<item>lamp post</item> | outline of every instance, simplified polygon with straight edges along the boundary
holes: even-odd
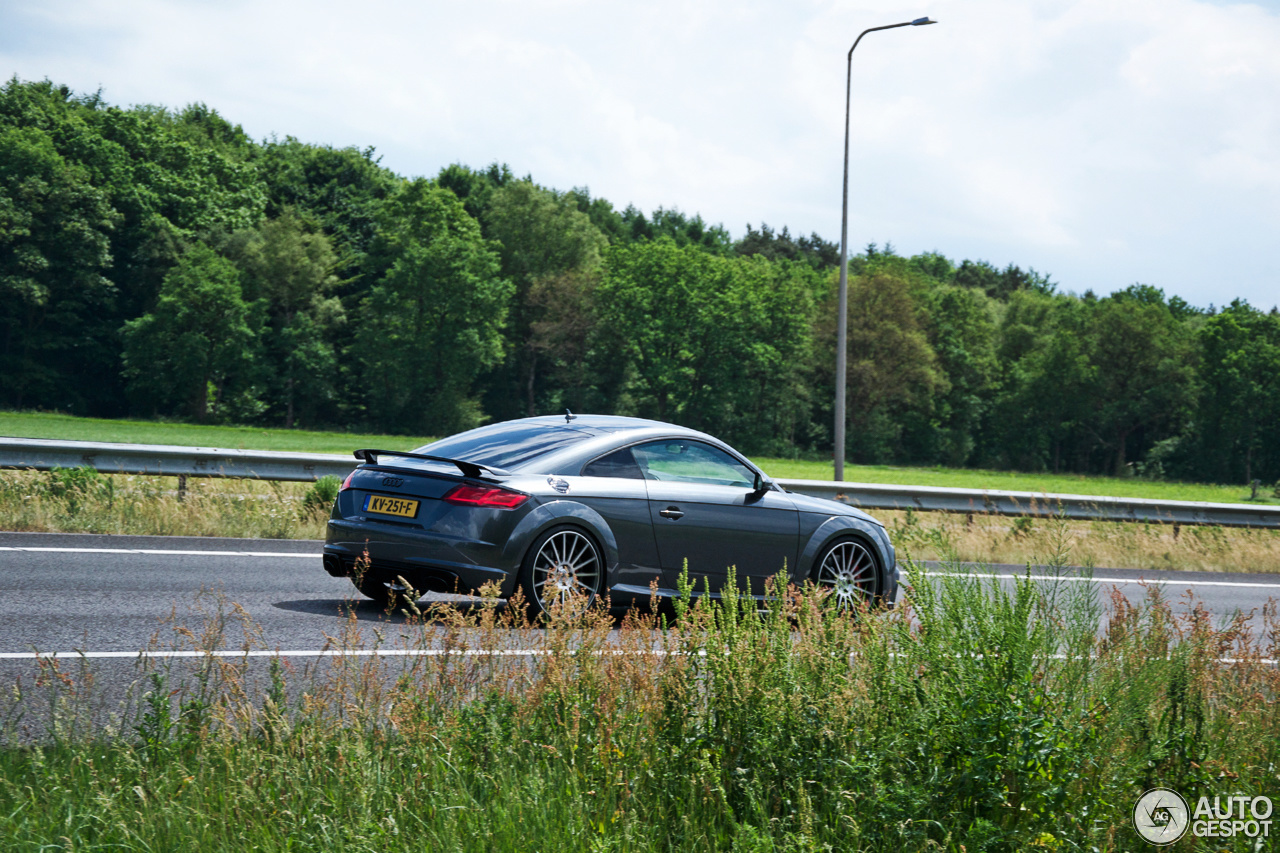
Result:
[[[866,29],[860,34],[848,52],[846,94],[846,125],[845,130],[842,203],[841,254],[838,295],[835,418],[835,481],[842,481],[844,477],[846,408],[847,335],[847,305],[848,299],[847,276],[848,256],[847,243],[849,157],[850,110],[851,90],[851,63],[852,55],[862,37],[871,32],[909,26],[920,26],[937,23],[927,17],[923,17],[911,21]]]

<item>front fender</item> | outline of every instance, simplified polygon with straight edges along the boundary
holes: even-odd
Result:
[[[537,537],[552,527],[567,523],[583,528],[594,536],[603,549],[606,572],[605,589],[609,584],[609,579],[619,561],[618,547],[615,536],[603,517],[592,508],[571,500],[554,500],[538,506],[521,519],[506,541],[502,554],[504,564],[517,567],[502,585],[502,597],[509,597],[514,591],[526,552]]]
[[[817,556],[830,544],[840,537],[854,536],[863,540],[874,549],[881,563],[883,574],[881,581],[883,590],[890,594],[896,590],[897,580],[895,552],[883,528],[872,522],[851,516],[832,516],[822,523],[810,536],[805,544],[798,561],[796,577],[798,583],[811,577]]]

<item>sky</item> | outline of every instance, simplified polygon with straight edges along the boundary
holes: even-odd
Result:
[[[929,15],[939,24],[870,33],[853,54],[849,192],[851,253],[874,241],[907,255],[928,251],[1048,272],[1063,290],[1104,294],[1141,281],[1198,306],[1223,305],[1238,297],[1268,309],[1280,302],[1280,0],[1252,3],[1195,0],[659,0],[626,4],[567,0],[284,2],[273,0],[6,0],[0,7],[0,72],[26,80],[49,79],[120,105],[205,103],[258,139],[288,135],[312,143],[376,148],[384,165],[405,176],[432,176],[452,162],[480,168],[497,161],[556,190],[585,186],[617,207],[675,208],[742,235],[749,223],[839,240],[847,51],[861,30]]]

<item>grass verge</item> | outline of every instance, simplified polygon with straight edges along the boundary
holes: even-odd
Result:
[[[296,672],[277,660],[257,691],[242,659],[202,657],[193,671],[148,667],[132,700],[105,725],[90,722],[95,690],[90,666],[44,661],[39,686],[11,691],[0,750],[0,836],[15,850],[220,850],[913,851],[1133,850],[1144,847],[1129,823],[1135,801],[1150,786],[1169,786],[1189,799],[1240,794],[1280,798],[1280,677],[1274,665],[1280,628],[1274,603],[1266,605],[1262,634],[1251,635],[1243,619],[1215,627],[1193,605],[1183,613],[1153,589],[1137,604],[1116,596],[1106,607],[1090,584],[1018,582],[1012,590],[973,580],[916,578],[909,605],[889,613],[834,614],[812,590],[774,589],[779,601],[763,619],[746,600],[679,602],[674,626],[644,614],[629,616],[619,631],[600,613],[531,630],[516,607],[410,613],[400,624],[395,648],[450,652],[418,657],[337,657]],[[220,601],[205,623],[174,633],[181,649],[219,649],[235,626],[236,608]],[[331,648],[370,649],[353,617]],[[1253,850],[1252,840],[1216,840],[1211,849]],[[534,647],[535,656],[480,653]],[[1174,850],[1196,849],[1190,836]]]
[[[1227,503],[1280,504],[1273,486],[1259,487],[1257,500],[1250,500],[1251,490],[1246,486],[1223,485],[1081,475],[932,467],[913,467],[846,465],[845,480],[852,482],[1031,492],[1041,494],[1068,494]],[[789,459],[755,459],[757,463],[773,477],[780,479],[806,479],[830,481],[835,477],[832,463]]]
[[[99,474],[88,468],[50,472],[0,471],[0,529],[12,531],[303,539],[324,539],[328,511],[338,484],[331,479],[315,484],[189,478],[186,495],[179,497],[176,478]],[[1280,530],[1255,530],[1209,526],[1188,526],[934,513],[878,511],[873,514],[887,526],[898,549],[919,559],[1022,564],[1065,547],[1076,564],[1093,567],[1253,572],[1280,572]]]
[[[1068,552],[1073,564],[1085,567],[1263,573],[1280,572],[1280,530],[1151,523],[1067,520],[1062,518],[1012,517],[982,514],[934,513],[886,510],[873,513],[888,529],[897,549],[918,559],[1023,565],[1039,560],[1038,554]]]
[[[85,418],[59,414],[0,412],[0,435],[15,437],[68,440],[267,450],[271,451],[328,453],[349,456],[353,450],[367,447],[400,450],[410,450],[430,442],[434,438],[267,428]]]
[[[338,484],[335,478],[325,478],[313,484],[248,480],[188,479],[185,494],[179,494],[177,477],[103,475],[88,467],[47,472],[23,471],[0,471],[0,529],[19,532],[48,532],[284,539],[321,539]]]

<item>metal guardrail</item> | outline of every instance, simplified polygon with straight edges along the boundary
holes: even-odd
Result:
[[[801,480],[777,480],[777,484],[795,493],[844,502],[861,508],[974,513],[1013,516],[1065,517],[1069,519],[1131,521],[1176,524],[1280,528],[1280,506],[1269,506],[1005,491]],[[144,474],[189,477],[247,478],[289,481],[313,481],[327,474],[343,478],[358,464],[355,459],[340,455],[49,440],[0,437],[0,467],[43,470],[89,466],[106,473]]]
[[[1216,503],[990,490],[851,483],[804,480],[780,480],[782,487],[797,493],[839,501],[866,509],[888,509],[988,514],[1010,516],[1064,517],[1069,519],[1149,522],[1171,524],[1280,528],[1280,506]]]
[[[313,481],[328,474],[344,478],[358,463],[354,458],[327,454],[297,453],[157,445],[63,441],[2,437],[0,441],[0,468],[19,468],[43,470],[89,466],[105,473],[142,474],[188,477],[241,478],[289,481]]]

